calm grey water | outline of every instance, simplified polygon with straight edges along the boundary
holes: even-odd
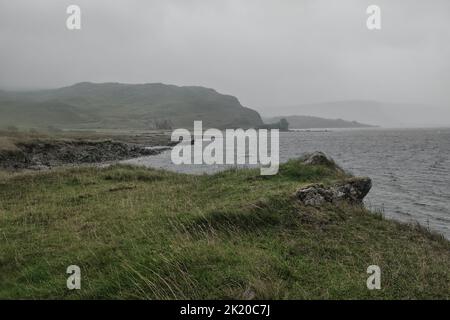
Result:
[[[374,209],[382,209],[386,217],[406,222],[417,222],[450,238],[450,129],[362,129],[360,130],[343,130],[323,132],[295,132],[281,133],[280,140],[280,160],[285,161],[291,158],[299,157],[305,153],[319,150],[334,158],[336,162],[346,170],[356,175],[362,175],[371,177],[373,181],[373,187],[366,200],[366,205]],[[130,160],[125,162],[188,173],[209,173],[224,169],[224,166],[211,166],[199,165],[179,166],[173,165],[170,159],[170,150],[159,155]]]

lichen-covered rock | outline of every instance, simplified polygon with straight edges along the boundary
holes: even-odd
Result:
[[[334,160],[326,155],[322,152],[318,151],[309,154],[305,154],[302,158],[304,164],[309,165],[320,165],[328,167],[333,169],[339,172],[344,173],[344,170],[337,165]]]
[[[352,204],[361,204],[364,198],[370,190],[372,185],[371,179],[366,177],[358,177],[354,178],[351,178],[327,187],[322,184],[315,184],[303,187],[296,191],[294,197],[305,205],[318,206],[327,203],[331,203],[348,202]]]
[[[319,165],[334,166],[335,164],[334,160],[326,156],[323,152],[317,151],[310,154],[306,154],[303,158],[303,160],[304,164],[315,165]]]
[[[306,205],[318,206],[323,204],[327,202],[331,202],[332,196],[330,190],[327,190],[323,185],[319,184],[314,184],[300,189],[296,191],[295,196],[296,198]]]

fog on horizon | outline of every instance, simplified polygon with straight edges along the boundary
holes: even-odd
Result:
[[[0,89],[16,90],[61,87],[84,81],[100,82],[149,83],[158,82],[180,85],[198,85],[213,88],[220,92],[237,96],[243,105],[257,110],[263,115],[285,115],[306,112],[296,106],[319,102],[357,100],[381,101],[388,104],[385,117],[377,119],[380,125],[389,124],[389,117],[407,117],[406,122],[412,124],[450,125],[450,22],[450,2],[446,0],[425,1],[421,0],[282,0],[162,0],[158,1],[120,0],[70,0],[12,1],[0,0]],[[73,3],[80,6],[82,14],[81,30],[71,31],[66,28],[66,8]],[[382,30],[371,31],[366,28],[366,8],[373,3],[381,8]],[[352,110],[335,110],[319,115],[365,121],[364,117],[352,118]]]

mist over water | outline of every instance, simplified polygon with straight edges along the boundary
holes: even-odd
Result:
[[[366,199],[366,205],[370,208],[384,211],[385,217],[406,222],[418,222],[424,226],[440,233],[446,237],[450,238],[450,173],[450,129],[356,129],[352,130],[336,130],[316,132],[307,131],[280,133],[280,160],[283,162],[312,151],[322,151],[333,158],[341,167],[355,175],[372,177],[373,187]],[[130,160],[125,162],[151,167],[162,168],[179,172],[200,174],[217,172],[230,166],[184,165],[178,166],[172,165],[169,151],[159,155]]]

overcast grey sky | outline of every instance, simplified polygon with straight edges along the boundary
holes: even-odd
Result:
[[[48,0],[30,1],[14,0],[0,0],[0,88],[21,89],[59,87],[83,81],[140,83],[159,82],[181,85],[200,85],[214,88],[220,92],[237,96],[244,105],[266,113],[274,113],[278,107],[314,102],[353,99],[367,99],[394,102],[409,102],[450,106],[450,1],[446,0],[251,0]],[[66,7],[71,4],[80,5],[82,12],[82,28],[79,32],[66,30]],[[366,27],[366,8],[372,4],[380,5],[382,12],[382,31],[369,31]]]

